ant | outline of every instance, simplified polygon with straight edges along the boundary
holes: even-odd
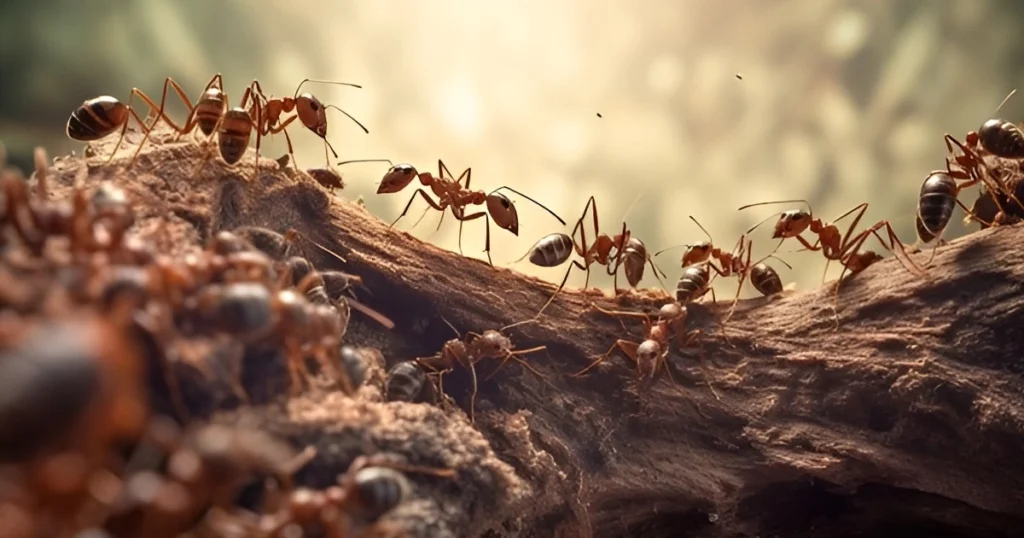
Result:
[[[729,312],[721,322],[725,323],[730,319],[735,309],[744,283],[750,275],[752,269],[769,258],[775,258],[791,269],[789,264],[773,255],[768,256],[756,262],[752,262],[752,242],[745,234],[741,236],[736,246],[731,252],[726,252],[715,246],[710,234],[692,215],[688,217],[707,235],[708,239],[694,244],[669,247],[658,252],[654,255],[682,246],[687,247],[681,259],[681,265],[685,268],[707,262],[705,270],[709,269],[714,270],[717,276],[728,277],[733,275],[740,277],[736,294]],[[705,290],[713,278],[710,274],[703,273],[701,269],[694,269],[683,274],[680,283],[685,297]],[[710,260],[717,260],[720,266],[716,267]],[[698,297],[704,293],[699,293]]]
[[[446,342],[439,353],[431,357],[413,359],[416,364],[436,374],[438,382],[437,390],[439,394],[444,395],[442,380],[444,375],[452,371],[458,366],[470,372],[472,385],[469,408],[470,423],[475,423],[475,401],[478,391],[478,380],[475,366],[477,362],[486,359],[501,359],[501,362],[484,381],[488,380],[510,360],[514,360],[533,373],[543,379],[543,375],[518,356],[545,350],[547,346],[541,346],[520,350],[514,350],[511,339],[503,333],[513,327],[535,321],[534,318],[509,325],[497,330],[485,330],[482,334],[473,332],[466,333],[464,338],[460,337],[457,329],[442,316],[442,320],[455,332],[456,338]]]
[[[665,275],[657,267],[641,241],[633,239],[626,223],[623,221],[622,231],[613,237],[600,232],[598,213],[595,198],[591,196],[573,230],[571,235],[560,233],[550,234],[542,238],[523,256],[519,258],[517,262],[528,256],[531,263],[541,267],[553,267],[563,264],[574,252],[583,258],[583,263],[573,260],[556,291],[548,300],[534,318],[539,317],[564,287],[574,267],[586,272],[585,289],[589,283],[591,265],[595,263],[606,267],[609,276],[613,276],[615,293],[619,295],[621,290],[617,286],[618,267],[624,263],[626,267],[627,279],[634,288],[642,278],[646,262],[649,263],[658,279]],[[584,224],[589,210],[592,215],[595,238],[593,244],[588,244]],[[579,233],[579,242],[575,241],[577,232]]]
[[[260,100],[254,99],[249,111],[250,117],[259,118],[256,125],[259,136],[284,132],[291,160],[295,164],[295,158],[292,143],[285,129],[298,118],[306,128],[324,140],[325,157],[329,165],[328,148],[336,159],[337,153],[326,137],[328,125],[326,111],[329,107],[339,111],[359,126],[368,135],[368,129],[354,117],[335,105],[325,105],[311,93],[298,93],[302,86],[307,82],[338,85],[362,89],[362,86],[356,84],[323,80],[306,79],[300,81],[292,97],[268,98],[264,93],[258,81],[254,80],[250,86],[253,92]],[[295,114],[282,120],[280,115],[294,112]]]
[[[821,251],[827,261],[823,278],[827,275],[828,265],[833,261],[839,261],[844,267],[837,282],[835,299],[838,303],[840,283],[848,270],[852,275],[857,274],[882,258],[878,253],[869,250],[861,252],[861,248],[869,236],[874,235],[885,249],[893,253],[912,274],[923,277],[928,273],[911,259],[904,246],[887,220],[882,220],[854,235],[854,231],[867,209],[869,203],[862,203],[844,213],[828,224],[814,217],[809,203],[804,200],[787,200],[781,201],[750,204],[740,207],[739,210],[762,205],[788,203],[804,203],[808,210],[797,209],[783,212],[776,224],[772,238],[781,239],[772,254],[774,254],[786,239],[794,238],[810,251]],[[836,223],[849,215],[855,215],[845,235],[841,235]],[[812,245],[800,234],[808,229],[819,238]],[[746,232],[747,235],[773,217],[769,217]],[[879,233],[883,228],[886,232],[888,242]]]
[[[455,469],[440,469],[399,463],[379,456],[358,456],[349,466],[345,473],[337,478],[337,484],[321,491],[304,488],[293,489],[283,496],[272,492],[265,504],[269,505],[260,518],[259,527],[262,536],[284,536],[286,528],[293,525],[305,535],[313,535],[314,528],[329,537],[350,536],[353,516],[370,523],[375,523],[386,514],[398,506],[408,497],[411,487],[405,473],[414,473],[450,479],[455,476]]]
[[[490,252],[490,220],[500,227],[518,236],[519,222],[517,211],[512,201],[499,191],[506,190],[523,197],[542,208],[557,219],[564,227],[566,223],[562,218],[538,201],[508,186],[502,186],[489,193],[471,190],[471,169],[468,168],[455,180],[442,161],[438,159],[439,176],[435,176],[428,172],[419,173],[411,164],[402,164],[394,165],[388,170],[376,192],[380,194],[398,193],[407,188],[414,179],[418,179],[422,185],[428,187],[437,199],[436,202],[425,189],[417,188],[402,212],[389,226],[392,227],[407,214],[417,195],[423,198],[432,209],[441,212],[442,216],[438,224],[438,230],[443,222],[446,209],[450,208],[453,215],[459,222],[459,250],[462,254],[462,227],[464,222],[481,218],[485,219],[486,228],[485,250],[489,263],[493,265]],[[480,211],[466,215],[468,206],[486,205],[486,211]],[[367,161],[346,161],[338,165],[354,162],[371,162],[376,160]]]
[[[118,141],[106,162],[110,163],[116,154],[126,134],[130,118],[134,118],[145,133],[144,139],[139,144],[128,166],[135,161],[155,124],[161,119],[169,123],[173,124],[164,111],[169,88],[172,88],[192,113],[193,108],[190,101],[179,84],[168,76],[164,81],[161,100],[159,107],[154,101],[138,88],[132,88],[129,100],[126,104],[109,95],[100,96],[86,101],[71,113],[66,125],[66,133],[69,138],[79,141],[90,142],[106,137],[120,128],[120,135]],[[139,97],[150,109],[150,113],[157,112],[152,125],[146,125],[131,106],[134,97]]]
[[[430,385],[426,383],[426,374],[416,361],[404,361],[396,364],[388,371],[385,386],[385,401],[394,401],[417,402],[422,401],[429,395],[427,389]]]
[[[673,382],[668,363],[668,358],[670,351],[670,342],[674,339],[677,346],[684,349],[704,333],[700,329],[687,333],[686,326],[688,311],[686,307],[678,302],[672,302],[662,306],[655,321],[647,314],[642,312],[607,310],[597,305],[592,305],[594,309],[608,315],[622,317],[641,317],[644,325],[644,340],[640,343],[618,338],[606,353],[599,356],[583,369],[571,376],[579,378],[608,358],[617,348],[637,365],[637,373],[640,381],[652,380],[662,368]],[[705,380],[716,399],[721,400],[710,381],[703,354],[703,348],[700,350],[700,363]]]

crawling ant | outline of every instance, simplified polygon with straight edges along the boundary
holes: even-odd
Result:
[[[315,458],[316,452],[311,446],[297,453],[281,441],[260,431],[212,424],[191,428],[182,434],[173,423],[154,420],[143,442],[144,446],[167,455],[166,472],[161,474],[145,470],[132,472],[125,477],[121,493],[103,527],[117,536],[146,536],[171,538],[193,529],[210,509],[232,510],[238,493],[246,483],[261,475],[269,475],[276,481],[292,489],[292,475]]]
[[[328,125],[326,111],[329,107],[339,111],[359,126],[365,133],[369,133],[368,129],[360,122],[348,113],[335,105],[325,105],[311,93],[298,93],[306,82],[329,84],[359,88],[363,86],[350,83],[308,79],[300,82],[292,97],[268,98],[264,93],[258,81],[253,81],[250,86],[254,94],[262,103],[255,98],[249,110],[250,117],[258,118],[257,131],[260,136],[284,132],[290,156],[294,164],[295,158],[292,143],[286,129],[293,122],[297,119],[307,128],[323,140],[325,145],[325,159],[330,159],[327,155],[328,148],[335,159],[339,156],[326,138]],[[282,120],[281,115],[293,112],[295,114]]]
[[[582,258],[583,262],[573,260],[556,291],[548,300],[535,317],[539,317],[564,287],[574,267],[586,273],[585,289],[589,283],[590,266],[594,264],[605,266],[609,275],[613,277],[616,296],[620,293],[617,283],[618,267],[625,264],[627,279],[632,287],[636,287],[643,275],[645,264],[650,264],[656,276],[660,279],[663,275],[654,263],[642,242],[633,238],[625,222],[623,222],[622,231],[613,237],[600,232],[598,213],[595,198],[591,196],[573,230],[571,235],[560,233],[550,234],[542,238],[523,256],[517,262],[528,256],[531,263],[541,267],[553,267],[563,264],[574,252]],[[589,210],[592,215],[595,238],[593,244],[588,244],[584,224]],[[575,240],[578,231],[580,241]]]
[[[752,207],[770,204],[785,203],[804,203],[808,210],[801,209],[784,211],[776,224],[772,238],[781,239],[772,254],[774,254],[786,239],[794,238],[810,251],[821,251],[827,260],[825,271],[827,275],[828,264],[837,260],[844,266],[836,285],[836,301],[838,302],[839,287],[847,271],[852,275],[857,274],[882,258],[878,253],[869,250],[861,252],[861,248],[869,236],[874,235],[885,249],[893,253],[909,272],[924,277],[927,273],[910,258],[903,243],[899,239],[888,221],[882,220],[854,235],[854,231],[867,209],[868,203],[860,204],[836,218],[832,223],[826,224],[813,216],[809,203],[804,200],[789,200],[749,204],[738,208],[741,210]],[[841,235],[836,222],[851,215],[855,215],[845,235]],[[813,245],[803,238],[801,233],[808,229],[819,237]],[[769,219],[767,219],[748,230],[748,234]],[[889,242],[878,232],[884,229]]]
[[[672,302],[662,306],[655,321],[647,313],[640,312],[608,310],[593,304],[593,308],[607,315],[622,317],[641,317],[644,325],[644,340],[640,343],[618,338],[606,353],[599,356],[583,369],[571,376],[580,378],[608,358],[617,348],[637,365],[637,374],[640,381],[652,380],[663,368],[671,379],[671,375],[668,364],[668,358],[670,351],[670,343],[673,339],[679,348],[685,348],[704,333],[700,329],[687,333],[686,326],[688,311],[686,307],[678,302]],[[720,399],[711,384],[701,349],[700,364],[707,383],[716,399]]]
[[[183,89],[172,78],[166,77],[159,106],[143,92],[137,88],[133,88],[128,103],[123,103],[110,95],[100,96],[86,101],[71,113],[66,125],[66,133],[69,138],[79,141],[90,142],[106,137],[120,128],[119,139],[107,160],[107,164],[114,158],[126,134],[130,119],[134,118],[145,133],[145,138],[140,142],[129,164],[134,163],[151,131],[158,121],[162,119],[172,125],[173,124],[164,111],[169,88],[172,88],[186,105],[191,113],[193,108]],[[146,103],[152,112],[157,112],[152,125],[147,125],[130,105],[136,96]]]
[[[439,229],[448,208],[460,224],[459,239],[459,249],[461,254],[462,226],[464,222],[481,218],[485,218],[486,230],[485,249],[489,263],[493,265],[490,253],[490,219],[499,227],[518,236],[519,222],[517,211],[512,201],[499,191],[506,190],[523,197],[542,208],[557,219],[563,226],[566,222],[550,209],[532,198],[508,186],[502,186],[489,193],[477,190],[471,190],[471,169],[467,168],[457,179],[453,179],[445,164],[439,159],[439,177],[427,172],[420,173],[411,164],[400,164],[392,166],[385,175],[378,189],[377,194],[397,193],[407,188],[414,179],[418,179],[422,185],[428,187],[437,199],[436,202],[425,189],[417,188],[402,212],[390,225],[392,227],[407,214],[417,195],[421,197],[435,210],[441,212],[442,217],[438,224]],[[487,210],[466,214],[467,207],[485,205]],[[347,161],[341,164],[358,161]]]
[[[293,489],[284,495],[270,495],[269,508],[260,519],[259,528],[265,536],[285,536],[285,530],[290,526],[306,535],[321,535],[338,538],[351,535],[354,517],[373,524],[403,502],[408,495],[411,487],[404,473],[414,473],[450,479],[456,475],[454,469],[440,469],[400,463],[379,457],[358,456],[350,465],[346,472],[337,478],[337,484],[321,491],[304,488]]]
[[[533,319],[515,323],[497,330],[489,329],[482,333],[468,332],[463,339],[458,337],[459,333],[449,322],[442,317],[443,321],[456,333],[457,338],[447,341],[439,353],[432,357],[418,358],[414,359],[416,364],[436,374],[438,381],[438,393],[444,395],[442,381],[444,375],[459,367],[469,371],[472,382],[469,409],[470,423],[475,422],[475,401],[478,390],[478,382],[475,366],[477,362],[486,359],[501,359],[501,362],[485,380],[485,382],[510,360],[514,360],[533,373],[543,379],[542,375],[519,356],[544,350],[547,346],[541,346],[520,350],[514,350],[511,339],[503,333],[510,328],[534,321]]]
[[[658,252],[655,256],[668,250],[682,246],[687,247],[681,259],[682,267],[686,268],[701,264],[702,269],[698,267],[684,272],[676,291],[682,289],[682,297],[678,300],[686,302],[702,296],[710,283],[710,275],[706,272],[711,269],[720,277],[738,276],[739,280],[736,294],[729,312],[722,321],[724,323],[730,319],[738,302],[744,283],[755,266],[763,265],[764,259],[752,262],[752,241],[745,235],[741,236],[733,251],[727,252],[715,246],[710,234],[692,215],[688,217],[707,235],[708,239],[694,244],[669,247]],[[717,260],[720,265],[716,267],[710,260]],[[779,259],[784,264],[791,269],[788,263]],[[776,256],[770,254],[765,259]],[[755,288],[761,291],[756,284]]]
[[[337,366],[343,320],[337,310],[324,305],[320,308],[308,302],[300,291],[293,289],[273,290],[262,284],[253,282],[206,285],[195,296],[188,299],[187,308],[201,319],[203,330],[234,335],[245,344],[270,340],[283,346],[287,352],[287,365],[293,395],[301,389],[303,378],[308,380],[311,376],[305,365],[306,354],[314,356],[325,372],[329,372],[340,382],[347,393],[353,392],[351,382]]]

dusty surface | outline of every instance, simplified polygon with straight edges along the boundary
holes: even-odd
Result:
[[[618,354],[584,378],[568,378],[619,337],[639,339],[639,324],[627,321],[628,337],[619,321],[587,308],[590,301],[614,302],[599,295],[569,292],[556,299],[540,321],[509,330],[517,346],[547,345],[548,350],[526,359],[546,377],[541,380],[512,363],[482,385],[475,430],[462,410],[421,404],[384,403],[372,385],[357,400],[326,392],[249,408],[222,411],[216,419],[253,421],[298,443],[316,443],[321,454],[299,480],[316,486],[333,479],[358,452],[394,451],[417,463],[457,468],[455,480],[416,477],[418,499],[389,516],[415,536],[675,536],[870,536],[924,534],[932,536],[1017,536],[1024,525],[1024,387],[1023,229],[1016,226],[982,231],[940,249],[926,279],[915,278],[888,259],[843,284],[838,319],[832,313],[832,287],[742,302],[727,327],[727,343],[713,317],[725,307],[692,305],[690,326],[707,330],[703,345],[720,402],[702,381],[695,348],[672,352],[672,376],[640,388],[628,362]],[[393,229],[355,204],[330,194],[307,176],[267,160],[259,180],[251,183],[251,160],[231,171],[212,161],[194,174],[201,153],[194,142],[157,145],[128,170],[123,158],[106,167],[104,147],[89,162],[89,182],[113,178],[140,203],[140,231],[172,252],[182,252],[218,230],[261,225],[282,232],[292,227],[347,259],[345,264],[302,241],[302,250],[318,267],[344,269],[365,279],[361,300],[393,318],[398,326],[390,332],[354,313],[349,341],[382,349],[388,364],[434,353],[453,335],[438,313],[463,332],[496,328],[532,317],[554,289],[550,284],[439,249]],[[668,298],[634,294],[621,299],[621,307],[654,310]],[[54,167],[67,188],[82,160],[64,157]],[[446,390],[465,406],[465,379],[452,376]]]

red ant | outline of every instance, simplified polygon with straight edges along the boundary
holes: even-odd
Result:
[[[327,124],[326,109],[334,108],[349,118],[368,134],[368,129],[354,117],[339,107],[332,105],[325,105],[311,93],[298,94],[301,87],[308,82],[328,84],[358,88],[363,86],[350,83],[308,79],[300,82],[292,97],[268,98],[264,93],[258,81],[254,80],[251,84],[252,91],[262,101],[262,105],[255,100],[249,110],[250,117],[259,118],[257,129],[260,136],[284,132],[291,160],[295,164],[294,152],[290,137],[285,129],[298,118],[305,127],[324,140],[325,157],[329,166],[328,148],[335,158],[339,157],[327,138]],[[281,121],[281,114],[295,111],[295,114]],[[257,138],[257,153],[259,143]]]
[[[883,257],[871,250],[860,252],[861,247],[870,235],[874,235],[884,248],[893,253],[910,272],[918,276],[925,276],[927,272],[912,260],[888,221],[882,220],[854,235],[853,233],[868,207],[867,203],[860,204],[836,218],[832,223],[826,224],[813,216],[809,203],[804,200],[786,200],[751,204],[740,207],[739,210],[761,205],[787,203],[804,203],[808,210],[797,209],[783,212],[776,223],[773,238],[781,239],[772,254],[774,254],[786,239],[795,238],[808,250],[822,252],[827,261],[823,281],[831,261],[838,261],[844,266],[836,285],[836,302],[838,303],[839,287],[847,271],[853,275],[862,271]],[[855,216],[845,235],[841,235],[836,223],[850,215]],[[819,238],[812,245],[800,234],[808,229]],[[748,234],[773,217],[769,217],[748,230]],[[886,232],[888,242],[879,233],[883,228]]]
[[[599,356],[586,367],[571,376],[580,377],[604,361],[617,349],[621,351],[636,364],[639,380],[652,379],[663,367],[674,384],[668,365],[668,358],[670,351],[670,342],[674,339],[678,348],[685,348],[704,333],[700,329],[686,333],[686,323],[688,316],[687,308],[675,301],[661,306],[656,320],[652,321],[648,313],[610,310],[593,305],[596,310],[611,316],[638,317],[643,319],[645,340],[640,343],[618,338],[605,354]],[[716,399],[721,399],[711,384],[704,357],[702,347],[699,358],[705,380]]]
[[[585,289],[589,283],[591,265],[595,263],[606,267],[608,274],[614,278],[613,285],[617,296],[620,292],[617,283],[618,267],[623,264],[626,269],[627,279],[632,287],[636,287],[643,275],[645,264],[649,263],[659,281],[665,275],[657,267],[641,241],[632,237],[626,223],[623,222],[621,232],[613,237],[600,232],[598,215],[595,198],[591,195],[570,236],[560,232],[541,238],[521,259],[527,256],[532,264],[542,267],[554,267],[562,264],[575,252],[583,259],[583,263],[573,260],[555,293],[548,300],[535,317],[539,317],[564,287],[574,266],[586,273]],[[595,238],[593,244],[588,244],[584,224],[588,211],[592,213]],[[579,231],[579,242],[575,240]]]
[[[497,191],[507,190],[525,198],[542,208],[557,219],[563,225],[567,224],[562,218],[538,201],[508,186],[502,186],[489,193],[471,190],[471,169],[468,168],[455,180],[442,161],[438,159],[439,176],[435,176],[428,172],[419,172],[410,164],[392,165],[383,178],[376,192],[380,194],[398,193],[408,187],[414,179],[418,179],[422,185],[427,186],[438,200],[433,199],[427,191],[421,188],[416,189],[403,211],[389,226],[392,227],[407,214],[417,195],[421,197],[435,210],[441,212],[442,216],[438,224],[438,230],[443,222],[446,209],[450,208],[453,215],[459,222],[459,250],[462,254],[462,226],[464,222],[481,218],[485,218],[486,228],[485,250],[489,264],[494,265],[490,253],[490,218],[501,228],[505,229],[518,237],[519,223],[517,211],[512,201],[506,196]],[[466,215],[467,207],[485,204],[486,210]],[[356,162],[392,162],[385,159],[346,161],[337,164],[341,165]]]
[[[535,321],[534,318],[509,325],[497,330],[485,330],[482,334],[473,332],[466,333],[464,338],[459,337],[459,331],[442,317],[441,319],[456,333],[456,338],[446,342],[440,352],[434,356],[414,359],[417,365],[437,374],[438,383],[437,392],[444,397],[442,381],[443,375],[452,371],[458,366],[470,372],[472,384],[469,408],[470,423],[475,422],[475,401],[478,391],[478,381],[475,364],[484,359],[501,359],[501,362],[484,381],[488,380],[510,360],[514,360],[543,380],[543,375],[518,356],[544,350],[547,346],[539,346],[527,349],[515,350],[509,337],[505,336],[504,331],[516,326]]]

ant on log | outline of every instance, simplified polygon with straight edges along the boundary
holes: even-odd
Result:
[[[468,371],[471,377],[471,391],[469,407],[470,423],[475,422],[475,402],[478,391],[478,381],[475,364],[484,359],[501,359],[501,362],[484,381],[488,380],[510,360],[514,360],[543,380],[544,376],[519,356],[545,350],[547,346],[539,346],[527,349],[515,350],[509,337],[503,333],[513,327],[535,321],[532,319],[518,322],[504,327],[498,330],[489,329],[481,333],[469,332],[463,337],[459,337],[460,332],[445,319],[440,317],[456,334],[456,338],[446,342],[440,352],[434,356],[413,359],[418,366],[437,374],[437,393],[444,397],[442,380],[444,375],[452,371],[458,366]]]
[[[795,238],[808,250],[822,252],[827,261],[823,275],[823,282],[829,265],[832,261],[838,261],[844,266],[836,285],[836,300],[838,303],[839,287],[847,271],[853,275],[862,271],[872,264],[883,258],[875,252],[868,250],[864,251],[860,250],[869,236],[874,235],[885,249],[893,253],[912,274],[923,277],[928,273],[911,259],[904,246],[887,220],[882,220],[854,235],[854,231],[866,211],[868,204],[862,203],[841,215],[828,224],[814,217],[809,203],[804,200],[782,200],[784,201],[765,202],[743,205],[739,210],[762,205],[788,203],[802,203],[808,206],[806,210],[800,209],[784,211],[778,218],[772,238],[781,240],[771,254],[774,254],[786,239]],[[855,215],[845,234],[841,234],[835,223],[851,215]],[[808,229],[819,238],[813,244],[809,243],[801,234]],[[758,227],[774,217],[774,215],[750,228],[746,233],[748,235]],[[886,233],[888,241],[878,232],[883,229]]]
[[[654,263],[640,239],[633,238],[627,224],[623,222],[621,232],[613,237],[600,232],[598,213],[595,198],[591,195],[570,235],[559,233],[550,234],[540,239],[528,252],[513,263],[517,262],[528,256],[531,263],[540,267],[555,267],[564,263],[574,252],[583,258],[583,263],[573,259],[556,291],[548,300],[534,318],[539,317],[564,287],[574,266],[586,273],[585,289],[589,283],[590,266],[595,263],[606,267],[608,275],[614,278],[613,285],[617,296],[620,292],[617,283],[618,267],[624,266],[627,280],[634,289],[643,277],[645,266],[649,263],[659,281],[665,275]],[[593,244],[588,244],[584,224],[589,210],[592,215],[595,238]],[[578,231],[580,241],[575,240]]]
[[[687,347],[704,333],[700,329],[687,333],[686,326],[688,311],[686,307],[678,302],[672,302],[661,306],[656,319],[652,321],[648,314],[639,312],[608,310],[593,304],[593,308],[605,314],[620,317],[641,317],[644,325],[644,340],[640,343],[618,338],[606,353],[599,356],[583,369],[571,376],[579,378],[608,358],[617,349],[636,364],[639,380],[652,379],[662,368],[673,382],[668,364],[671,340],[674,340],[679,348]],[[703,353],[702,347],[699,356],[701,368],[705,381],[716,399],[721,400],[711,383]]]
[[[502,186],[489,193],[478,190],[471,190],[471,169],[468,168],[455,180],[442,161],[438,159],[439,176],[435,176],[428,172],[418,172],[416,168],[410,164],[400,164],[391,166],[383,178],[376,192],[378,194],[398,193],[407,188],[414,179],[418,179],[422,185],[428,187],[437,199],[436,202],[424,188],[417,188],[401,213],[389,226],[392,227],[407,214],[417,195],[423,198],[432,209],[441,212],[442,216],[438,224],[438,230],[443,222],[446,209],[450,208],[453,215],[459,222],[459,250],[462,254],[462,227],[464,222],[484,218],[486,223],[485,250],[489,263],[493,266],[490,250],[490,220],[518,237],[519,223],[518,214],[515,206],[510,199],[499,191],[508,190],[534,203],[552,215],[564,226],[566,222],[553,211],[534,199],[508,186]],[[480,211],[466,215],[468,206],[486,205],[486,211]],[[341,165],[356,162],[392,162],[385,159],[346,161],[337,164]]]
[[[66,124],[66,135],[75,141],[90,142],[104,138],[120,128],[120,136],[106,162],[112,161],[125,137],[129,123],[129,119],[134,118],[145,133],[144,139],[138,146],[129,165],[135,161],[155,124],[161,119],[173,125],[170,119],[164,112],[169,87],[174,90],[192,113],[193,107],[181,86],[169,76],[164,81],[161,100],[159,105],[138,88],[132,88],[128,103],[121,103],[117,98],[107,95],[96,97],[86,101],[72,112]],[[139,97],[150,109],[150,115],[157,112],[152,125],[147,125],[138,115],[131,105],[134,97]]]

